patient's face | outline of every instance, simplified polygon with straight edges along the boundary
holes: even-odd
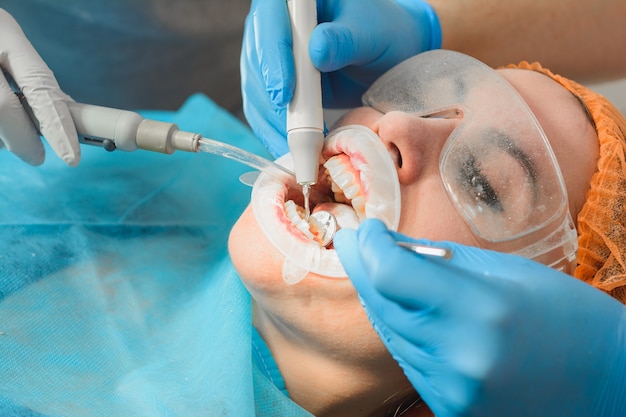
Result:
[[[281,278],[284,258],[269,242],[257,223],[249,206],[232,230],[229,247],[234,264],[256,302],[255,319],[258,327],[264,328],[267,323],[272,322],[272,328],[281,329],[310,346],[314,345],[331,354],[339,354],[363,360],[388,356],[371,327],[359,303],[350,281],[346,279],[332,279],[310,273],[304,280],[296,285],[286,285]],[[443,144],[460,121],[456,119],[424,118],[401,112],[382,114],[371,108],[360,108],[347,113],[336,125],[360,124],[370,128],[379,136],[395,163],[401,190],[401,212],[398,230],[411,237],[455,241],[463,244],[478,245],[477,241],[445,192],[439,173],[439,157]],[[523,97],[544,129],[559,163],[567,187],[570,210],[574,219],[582,206],[591,176],[595,172],[598,150],[596,134],[579,102],[567,91],[548,77],[532,71],[509,69],[499,71]]]

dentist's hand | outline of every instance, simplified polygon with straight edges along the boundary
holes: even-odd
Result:
[[[357,230],[341,230],[333,242],[345,268],[356,288],[376,330],[415,388],[438,417],[463,416],[625,416],[626,410],[626,307],[606,294],[574,278],[520,257],[444,242],[435,243],[453,250],[453,258],[447,261],[418,255],[396,245],[396,240],[412,240],[405,236],[388,231],[379,220],[366,220]]]
[[[5,10],[0,9],[0,84],[0,148],[4,146],[25,161],[33,165],[39,165],[44,161],[45,155],[43,144],[30,119],[11,88],[7,74],[17,85],[24,95],[39,122],[41,132],[58,156],[71,166],[77,165],[80,158],[80,150],[75,126],[65,101],[71,100],[60,88],[53,74],[35,50],[15,20]]]
[[[371,83],[383,73],[401,61],[420,52],[441,47],[441,31],[437,17],[429,4],[419,0],[317,0],[319,25],[313,31],[309,44],[309,51],[313,64],[322,72],[323,96],[324,106],[328,108],[348,108],[360,105],[361,96]],[[287,152],[286,135],[286,107],[292,98],[295,80],[290,21],[285,0],[253,0],[245,25],[241,61],[242,88],[245,115],[255,134],[259,136],[271,153],[276,156]]]

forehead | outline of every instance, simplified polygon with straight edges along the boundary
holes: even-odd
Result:
[[[373,83],[362,97],[363,104],[385,113],[394,110],[415,113],[432,113],[441,108],[446,108],[453,104],[470,103],[475,107],[479,106],[488,111],[498,108],[495,104],[505,104],[515,100],[515,93],[507,82],[492,69],[480,62],[466,55],[450,51],[436,50],[417,55],[399,64],[390,70]]]
[[[591,177],[596,170],[599,151],[599,143],[596,130],[589,120],[587,112],[577,98],[550,77],[534,71],[517,69],[504,69],[498,71],[517,91],[534,114],[545,133],[549,141],[556,158],[566,184],[570,209],[575,219],[585,200]]]

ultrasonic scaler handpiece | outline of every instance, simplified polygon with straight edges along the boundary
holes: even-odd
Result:
[[[311,33],[317,24],[316,5],[316,0],[287,0],[291,22],[296,80],[294,94],[287,111],[287,124],[288,144],[293,160],[297,183],[303,186],[303,194],[306,202],[308,198],[307,187],[316,183],[318,179],[319,162],[324,140],[324,126],[321,89],[321,79],[319,71],[313,66],[309,56],[308,45]]]

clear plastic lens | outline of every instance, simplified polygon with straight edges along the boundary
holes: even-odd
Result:
[[[505,131],[501,126],[482,126],[459,126],[458,130],[448,141],[440,156],[440,172],[449,196],[477,236],[487,241],[496,242],[512,240],[537,230],[563,214],[567,209],[566,191],[550,148],[540,130],[530,130],[519,136],[522,132]]]
[[[395,67],[376,81],[363,97],[363,103],[384,113],[391,111],[402,111],[430,117],[458,117],[463,119],[447,140],[440,156],[440,174],[449,197],[484,247],[517,253],[533,258],[554,252],[555,245],[565,248],[565,253],[553,256],[569,258],[576,251],[575,234],[569,214],[566,189],[555,157],[544,133],[531,111],[516,91],[492,69],[472,58],[457,52],[438,50],[420,54]],[[549,245],[536,243],[551,238]]]

